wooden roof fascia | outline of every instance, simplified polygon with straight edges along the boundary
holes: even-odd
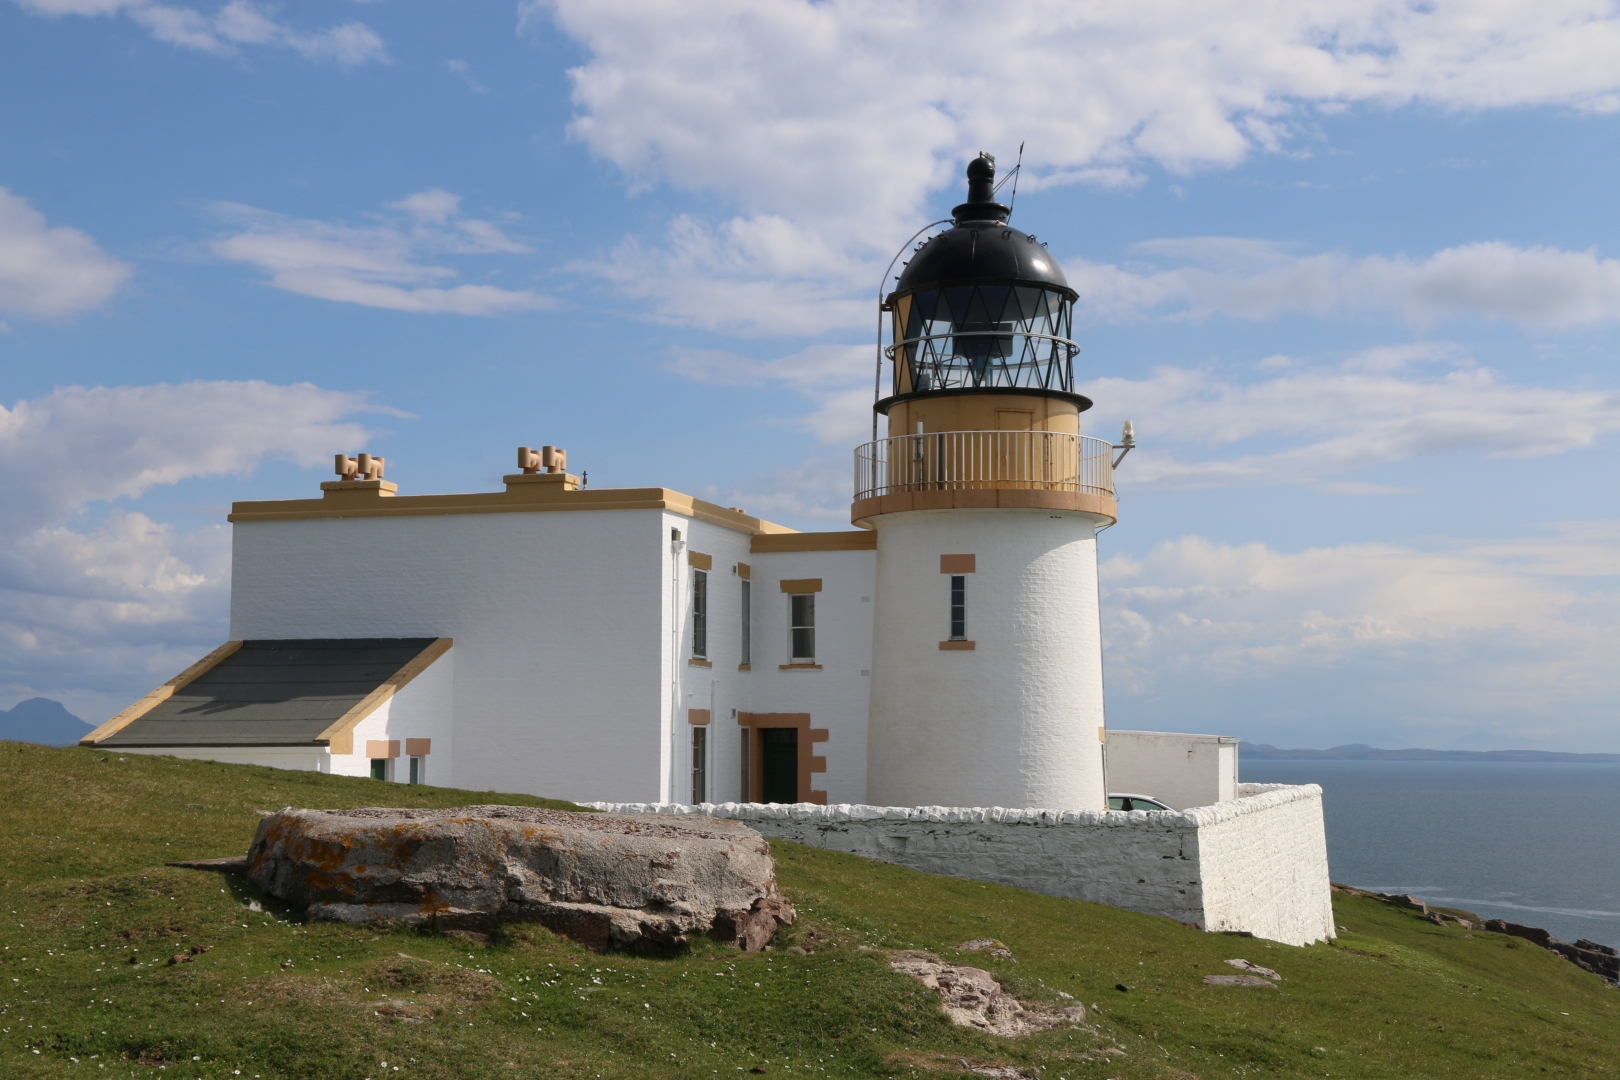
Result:
[[[426,669],[453,646],[453,638],[441,637],[436,639],[314,739],[317,744],[325,743],[332,754],[353,754],[353,733],[358,724]]]
[[[177,692],[209,671],[242,648],[244,640],[230,640],[107,721],[80,740],[80,745],[93,746],[131,724],[171,697]]]

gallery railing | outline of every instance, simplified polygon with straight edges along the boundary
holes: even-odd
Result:
[[[956,431],[897,436],[865,444],[855,449],[855,500],[861,500],[895,493],[937,490],[1007,489],[1056,490],[1114,497],[1111,458],[1113,447],[1107,440],[1058,432],[1038,431]]]

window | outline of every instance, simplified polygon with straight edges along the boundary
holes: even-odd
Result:
[[[966,640],[966,575],[951,575],[950,580],[950,640]]]
[[[425,784],[425,758],[418,756],[411,756],[409,760],[409,784]]]
[[[707,571],[697,570],[693,572],[692,598],[693,624],[692,652],[694,657],[702,658],[707,656]]]
[[[691,731],[692,804],[700,804],[707,801],[707,740],[708,728],[704,726],[692,726]]]
[[[740,662],[745,665],[751,665],[751,580],[742,580],[741,585],[741,658]]]
[[[815,658],[815,593],[810,593],[790,594],[790,616],[791,662],[813,662]]]
[[[390,779],[391,765],[391,760],[386,758],[371,759],[370,764],[371,768],[370,775],[372,779],[385,781]]]

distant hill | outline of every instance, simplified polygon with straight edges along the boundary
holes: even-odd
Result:
[[[68,711],[59,701],[40,697],[22,701],[9,710],[0,710],[0,740],[18,741],[59,746],[74,745],[92,730],[93,726]]]
[[[1240,753],[1249,760],[1316,760],[1463,761],[1620,763],[1620,754],[1551,752],[1524,750],[1474,751],[1411,749],[1383,750],[1364,744],[1348,744],[1326,749],[1284,749],[1260,743],[1244,742]]]

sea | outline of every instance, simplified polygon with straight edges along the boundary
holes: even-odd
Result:
[[[1334,882],[1377,891],[1414,895],[1432,905],[1465,908],[1482,916],[1542,927],[1563,940],[1587,939],[1620,948],[1620,763],[1517,763],[1462,761],[1244,760],[1239,765],[1243,782],[1315,784],[1322,786],[1330,873]]]

